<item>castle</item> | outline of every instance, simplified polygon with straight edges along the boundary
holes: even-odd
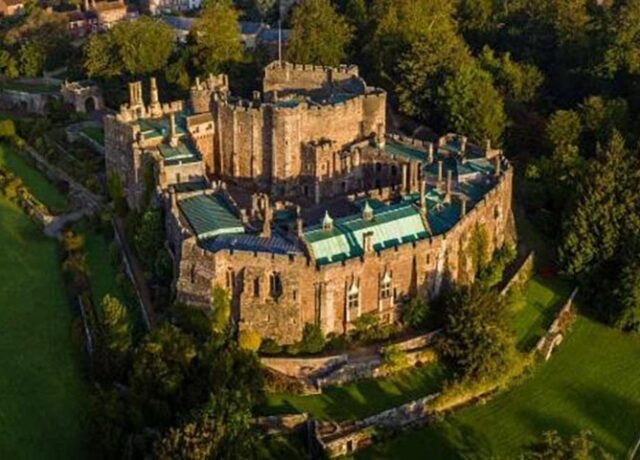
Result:
[[[385,323],[399,320],[403,305],[415,295],[436,296],[447,282],[468,283],[476,277],[468,248],[475,227],[482,225],[489,236],[490,251],[501,247],[512,232],[512,168],[499,150],[493,149],[488,141],[482,148],[459,135],[446,135],[433,144],[386,133],[386,92],[367,85],[354,66],[331,68],[274,62],[265,69],[262,92],[255,92],[251,101],[232,96],[226,75],[210,76],[192,87],[189,100],[161,104],[155,80],[151,79],[149,103],[143,100],[141,82],[129,84],[129,103],[105,119],[106,172],[119,178],[130,208],[139,209],[152,192],[165,207],[168,242],[175,264],[175,288],[178,302],[208,308],[214,284],[227,288],[232,300],[232,316],[241,331],[253,331],[284,344],[299,340],[306,323],[317,324],[325,334],[348,332],[358,317],[372,313]]]

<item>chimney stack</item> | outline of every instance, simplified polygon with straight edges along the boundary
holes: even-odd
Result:
[[[443,162],[442,160],[438,160],[438,183],[441,183],[443,180]]]
[[[138,81],[136,82],[129,83],[129,107],[137,107],[142,105],[141,82]]]
[[[324,217],[322,222],[322,226],[323,230],[328,231],[329,231],[333,230],[333,220],[329,214],[328,210],[327,210]]]
[[[466,136],[462,136],[461,141],[461,153],[462,155],[466,154],[467,142],[468,140]]]
[[[363,240],[363,251],[365,254],[372,253],[374,250],[374,243],[373,239],[374,233],[372,232],[366,232],[362,234]]]
[[[465,196],[461,197],[461,215],[462,217],[466,216],[467,210],[467,200]]]
[[[304,229],[304,224],[303,219],[299,217],[296,221],[296,233],[298,238],[302,238],[303,237]]]
[[[177,135],[176,126],[175,114],[176,113],[172,112],[169,115],[169,143],[172,147],[176,147],[178,143],[178,139]]]
[[[363,209],[363,218],[365,221],[369,221],[373,220],[374,216],[374,212],[369,203],[368,200],[367,200]]]
[[[271,238],[271,228],[272,214],[272,210],[268,203],[267,201],[267,203],[264,212],[264,216],[263,227],[261,236],[268,239]]]
[[[452,190],[452,170],[448,170],[447,173],[446,194],[445,198],[445,202],[449,203],[451,202]]]
[[[426,180],[423,179],[420,183],[420,195],[419,202],[420,212],[427,214],[426,213]]]
[[[427,148],[427,158],[428,164],[432,164],[434,160],[434,147],[433,143],[429,142]]]
[[[152,105],[158,104],[159,102],[159,98],[157,84],[156,79],[155,77],[151,77],[150,82],[150,101]]]
[[[498,177],[501,175],[501,155],[497,154],[495,158],[495,176]]]
[[[405,193],[407,192],[407,181],[408,169],[408,165],[407,163],[403,163],[401,167],[402,181],[402,192]]]

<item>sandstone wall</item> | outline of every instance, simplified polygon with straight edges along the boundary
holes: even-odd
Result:
[[[272,63],[265,68],[265,74],[263,82],[263,90],[265,93],[273,91],[284,92],[299,92],[319,89],[329,87],[332,83],[336,83],[359,76],[359,71],[357,66],[343,66],[335,68],[321,66],[307,65],[298,65],[284,62],[281,64],[277,61]]]

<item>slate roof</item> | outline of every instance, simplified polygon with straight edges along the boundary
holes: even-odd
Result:
[[[203,194],[183,199],[177,203],[183,215],[196,235],[199,241],[225,234],[242,234],[245,230],[242,223],[233,212],[231,206],[224,197],[218,194],[211,194],[207,195]]]
[[[231,249],[243,251],[286,255],[302,253],[296,245],[274,231],[271,238],[265,238],[255,234],[224,234],[214,238],[201,242],[200,246],[205,249],[214,252],[226,249]]]

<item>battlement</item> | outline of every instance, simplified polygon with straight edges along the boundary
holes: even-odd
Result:
[[[342,74],[352,76],[359,76],[359,68],[355,65],[342,65],[335,67],[318,65],[308,64],[298,64],[287,62],[273,61],[265,67],[265,71],[280,70],[285,70],[297,72],[304,72],[315,73],[320,72]]]

